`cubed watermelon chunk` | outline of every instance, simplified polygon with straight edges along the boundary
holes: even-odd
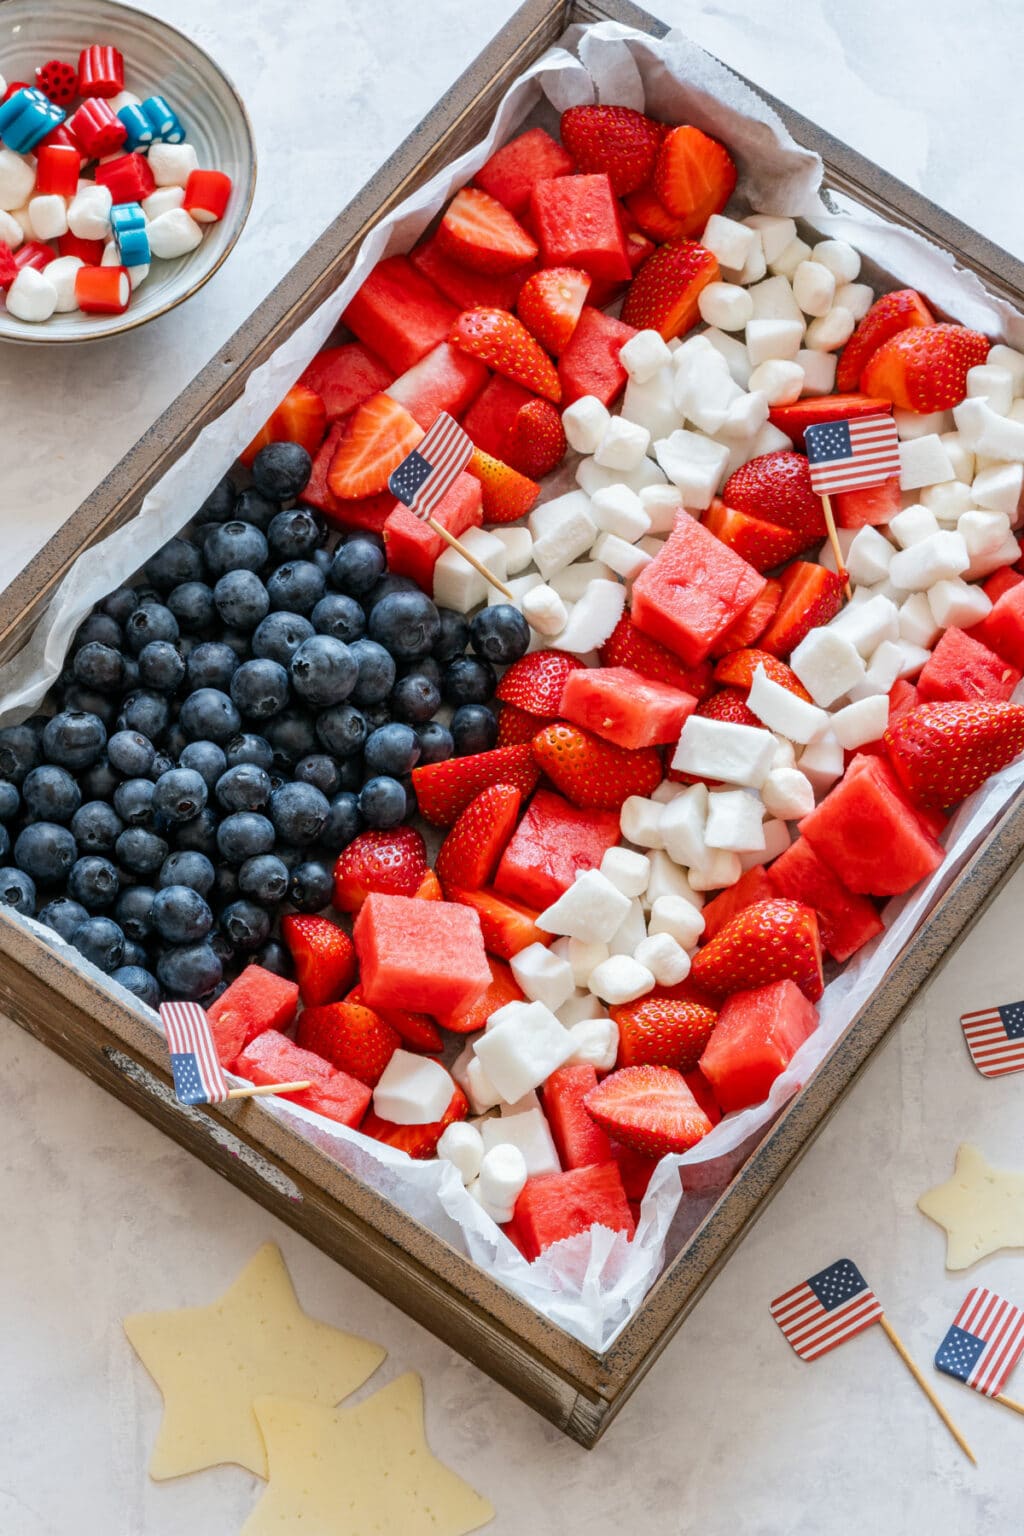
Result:
[[[679,655],[687,665],[694,666],[706,658],[717,637],[736,623],[765,587],[765,578],[687,513],[681,515],[659,554],[640,572],[632,587],[632,620],[635,626]]]
[[[315,356],[298,381],[316,391],[323,399],[329,421],[333,422],[348,413],[373,395],[387,388],[394,376],[392,371],[360,342],[325,348]]]
[[[534,186],[540,181],[570,175],[575,165],[567,151],[542,128],[535,126],[496,150],[475,175],[475,184],[491,195],[517,217],[528,208]]]
[[[392,510],[385,523],[383,533],[390,573],[411,578],[428,594],[432,594],[434,567],[440,555],[448,546],[440,536],[406,506],[391,499]],[[480,482],[471,475],[462,472],[432,511],[432,517],[457,537],[473,526],[481,526],[483,519]]]
[[[596,1070],[590,1063],[563,1066],[549,1076],[543,1088],[543,1104],[563,1169],[579,1168],[611,1161],[613,1156],[610,1139],[584,1108],[583,1099],[598,1083]]]
[[[559,708],[560,716],[591,731],[623,748],[633,749],[678,741],[683,724],[696,707],[697,699],[691,694],[663,683],[653,681],[626,667],[578,668],[568,675]]]
[[[236,1073],[257,1085],[302,1081],[309,1081],[314,1089],[324,1089],[337,1072],[333,1065],[315,1053],[300,1047],[291,1039],[274,1029],[268,1029],[251,1040],[238,1057],[235,1068]],[[313,1090],[302,1090],[280,1096],[301,1104],[306,1104],[306,1094]]]
[[[412,367],[389,384],[385,392],[404,406],[422,428],[426,431],[443,411],[459,420],[487,382],[488,370],[480,361],[443,341]]]
[[[372,1097],[372,1089],[344,1071],[335,1071],[325,1084],[315,1084],[308,1090],[292,1097],[306,1108],[353,1129],[358,1128],[369,1107]]]
[[[757,902],[773,899],[779,893],[774,890],[764,867],[759,865],[745,872],[735,884],[725,889],[702,908],[705,924],[703,938],[705,942],[715,937],[718,931],[740,911]]]
[[[635,1226],[617,1165],[611,1161],[530,1179],[516,1203],[513,1225],[525,1256],[532,1261],[554,1242],[589,1230],[594,1223],[626,1234],[629,1239],[634,1235]]]
[[[902,495],[900,487],[900,477],[896,473],[878,484],[845,492],[836,492],[830,496],[837,526],[847,529],[858,529],[866,525],[875,526],[888,523],[902,508]]]
[[[410,260],[417,270],[460,310],[481,306],[513,310],[520,290],[526,278],[535,267],[535,263],[529,263],[508,273],[499,274],[478,272],[464,266],[441,249],[436,233],[423,241],[410,252]]]
[[[320,510],[331,525],[343,529],[367,528],[374,532],[382,532],[388,517],[395,507],[395,499],[388,491],[361,499],[338,499],[328,486],[328,474],[337,446],[346,432],[347,418],[340,418],[334,422],[314,459],[310,478],[302,494],[303,502]]]
[[[407,370],[447,337],[458,311],[403,255],[387,257],[377,264],[349,304],[343,315],[344,322],[360,340],[397,374]]]
[[[817,912],[822,942],[834,959],[842,963],[882,930],[883,924],[877,909],[868,897],[850,892],[817,854],[805,837],[798,837],[772,864],[766,877],[770,895],[800,901]]]
[[[594,395],[607,406],[611,405],[625,387],[627,375],[619,356],[622,346],[636,333],[634,328],[590,305],[585,305],[571,337],[558,360],[558,374],[562,389],[562,410],[584,395]]]
[[[373,893],[365,901],[355,921],[353,936],[360,964],[360,986],[370,1008],[406,1008],[442,1017],[470,1007],[492,982],[477,914],[464,905]]]
[[[922,670],[917,682],[919,696],[922,702],[941,701],[1008,701],[1021,678],[1022,673],[992,650],[977,637],[977,625],[970,635],[954,625],[945,631]]]
[[[508,435],[520,410],[538,398],[520,385],[500,374],[494,374],[466,413],[463,423],[464,429],[481,451],[504,461]]]
[[[633,274],[618,204],[607,174],[589,174],[538,181],[533,187],[531,201],[531,224],[541,248],[545,266],[581,268],[595,278],[628,281]]]
[[[249,964],[210,1006],[207,1011],[219,1059],[224,1067],[231,1068],[239,1054],[255,1037],[266,1031],[282,1032],[291,1026],[296,1014],[299,997],[298,985],[255,964]]]
[[[792,980],[784,979],[769,985],[733,994],[726,999],[699,1064],[723,1112],[730,1113],[765,1101],[772,1084],[817,1025],[817,1010]]]
[[[722,1109],[717,1099],[711,1084],[698,1067],[682,1075],[700,1110],[707,1116],[713,1126],[722,1120]]]
[[[1016,568],[1004,566],[995,571],[983,582],[983,590],[994,606],[1002,596],[1016,586],[1024,584],[1024,576]],[[974,637],[980,639],[992,649],[996,649],[998,654],[1004,653],[985,636],[980,625],[970,626]],[[1004,659],[1013,660],[1012,656]]]
[[[867,755],[856,758],[842,779],[800,824],[801,833],[811,844],[815,852],[850,892],[883,897],[901,893],[935,870],[942,862],[944,850],[908,801],[893,772],[881,758]]]
[[[971,637],[989,648],[1013,667],[1024,672],[1024,578],[1017,572],[1001,570],[986,583],[986,590],[993,599],[993,607],[985,618],[970,629]],[[1005,581],[1011,576],[1017,579],[1008,586],[1004,585],[1002,592],[996,597],[988,588],[998,577]]]
[[[573,883],[577,872],[598,867],[607,849],[619,843],[619,812],[578,809],[553,791],[542,789],[535,793],[499,864],[494,883],[498,893],[524,903],[536,912],[545,910]]]

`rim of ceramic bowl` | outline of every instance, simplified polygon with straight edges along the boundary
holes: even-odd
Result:
[[[219,270],[234,249],[247,223],[254,197],[258,166],[256,141],[252,123],[244,101],[233,80],[215,58],[179,28],[135,6],[124,4],[119,0],[95,0],[96,12],[109,11],[123,16],[136,18],[136,22],[179,42],[203,56],[209,63],[238,108],[250,152],[251,166],[243,201],[235,228],[223,250],[210,267],[180,292],[149,312],[124,319],[121,324],[92,333],[87,331],[73,335],[46,335],[42,326],[37,334],[11,335],[0,330],[0,342],[15,345],[38,345],[63,346],[100,342],[138,328],[176,308],[201,289]],[[61,0],[46,0],[47,11],[52,12],[61,10]],[[0,17],[10,1],[0,0]],[[1,326],[4,312],[0,312]]]

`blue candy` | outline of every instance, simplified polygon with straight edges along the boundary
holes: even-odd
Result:
[[[30,87],[25,87],[0,104],[0,135],[6,147],[19,154],[29,153],[37,144],[65,120],[66,113],[50,101],[42,92]]]
[[[129,104],[119,110],[116,114],[127,130],[127,138],[124,146],[125,152],[130,153],[142,147],[150,145],[154,139],[153,125],[140,105]]]
[[[114,239],[117,246],[121,264],[126,267],[147,265],[152,257],[146,228],[146,219],[141,205],[137,203],[116,204],[111,210],[110,219]]]
[[[142,109],[151,127],[154,140],[177,145],[185,140],[185,130],[176,114],[162,96],[151,96],[142,102]]]

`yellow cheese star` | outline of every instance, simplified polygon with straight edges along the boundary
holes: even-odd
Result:
[[[267,1396],[256,1401],[255,1410],[266,1443],[270,1466],[269,1487],[243,1527],[242,1536],[404,1536],[465,1536],[493,1518],[494,1508],[433,1456],[425,1440],[421,1378],[409,1372],[358,1405],[334,1411],[298,1400]]]
[[[227,1292],[211,1305],[159,1313],[138,1313],[124,1320],[126,1335],[163,1394],[164,1414],[149,1467],[151,1477],[163,1479],[225,1463],[237,1463],[263,1478],[268,1476],[267,1454],[253,1407],[254,1399],[268,1394],[299,1395],[332,1407],[368,1379],[387,1354],[383,1348],[308,1317],[300,1306],[279,1249],[272,1243],[261,1248]]]
[[[957,1150],[954,1177],[927,1192],[918,1201],[919,1209],[947,1231],[946,1268],[958,1271],[1003,1248],[1024,1247],[1024,1174],[996,1169],[990,1166],[977,1148],[964,1143]]]

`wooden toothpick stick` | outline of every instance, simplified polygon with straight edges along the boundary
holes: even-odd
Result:
[[[887,1317],[883,1314],[879,1320],[886,1335],[903,1362],[960,1448],[972,1463],[976,1465],[976,1459],[972,1450],[912,1358]]]
[[[851,600],[852,594],[850,583],[846,573],[844,561],[829,495],[823,492],[821,495],[829,541],[836,563],[838,573],[844,580],[844,589],[847,600]]]
[[[1024,1404],[1010,1398],[1004,1394],[995,1394],[994,1400],[1019,1414],[1024,1415]]]
[[[236,1099],[276,1095],[308,1089],[312,1086],[311,1081],[288,1082],[265,1085],[236,1088],[229,1090],[227,1097],[231,1099]]]
[[[465,559],[487,582],[504,596],[510,602],[515,603],[514,593],[455,536],[437,520],[429,516],[426,520],[428,526]]]

